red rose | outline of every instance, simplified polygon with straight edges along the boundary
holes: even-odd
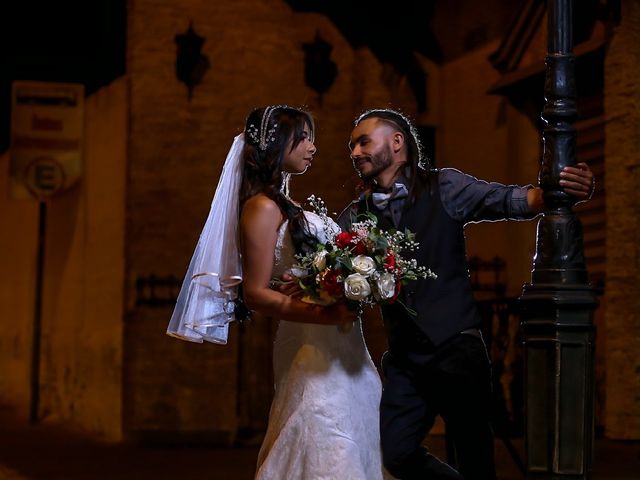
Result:
[[[384,262],[384,268],[389,270],[393,270],[396,266],[396,260],[394,255],[390,253],[389,253],[385,259]]]
[[[349,232],[342,232],[338,234],[337,234],[335,239],[336,243],[336,245],[340,248],[344,248],[350,245],[351,241],[353,238],[353,234]]]
[[[361,241],[357,243],[353,249],[353,253],[357,255],[363,255],[367,253],[367,249],[366,244],[362,241]]]
[[[332,296],[337,297],[341,295],[343,291],[343,286],[341,280],[339,283],[338,278],[342,272],[340,269],[330,269],[325,272],[322,278],[321,283],[322,288],[328,293]]]

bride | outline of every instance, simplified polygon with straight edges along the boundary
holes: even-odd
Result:
[[[381,383],[365,345],[360,324],[343,303],[325,307],[308,304],[270,288],[271,281],[280,278],[295,262],[294,254],[313,250],[318,241],[323,242],[340,230],[338,226],[304,210],[288,196],[289,176],[304,173],[312,164],[315,152],[313,119],[307,112],[286,106],[269,106],[252,111],[247,118],[244,132],[236,138],[228,155],[214,198],[211,210],[185,278],[167,333],[186,340],[226,343],[229,322],[233,319],[233,307],[239,284],[248,308],[279,321],[273,352],[275,389],[266,435],[258,457],[256,479],[331,479],[374,480],[383,478],[379,442],[379,406]],[[340,328],[355,321],[354,328]]]

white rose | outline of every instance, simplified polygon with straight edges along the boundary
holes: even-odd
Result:
[[[326,266],[326,255],[329,253],[325,250],[321,250],[315,254],[313,262],[314,267],[319,271],[325,270]]]
[[[365,276],[369,276],[374,273],[376,269],[376,265],[374,260],[368,256],[362,255],[357,255],[352,261],[352,265],[354,270],[358,273]]]
[[[379,275],[375,280],[375,284],[374,295],[377,300],[387,300],[393,298],[395,293],[395,289],[396,283],[394,275],[388,272],[386,272]]]
[[[309,273],[307,270],[296,266],[292,266],[287,273],[296,278],[302,278],[306,277]]]
[[[344,289],[345,297],[351,300],[357,300],[355,301],[363,300],[371,294],[371,288],[366,277],[358,273],[355,273],[348,276],[344,281]]]

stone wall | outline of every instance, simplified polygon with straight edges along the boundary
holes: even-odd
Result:
[[[640,176],[640,83],[640,1],[636,0],[622,0],[621,24],[615,28],[605,63],[606,166],[607,218],[606,315],[604,328],[606,351],[606,387],[605,428],[608,437],[623,439],[640,439],[640,296],[638,290],[640,275]]]
[[[121,78],[86,99],[83,174],[81,181],[69,190],[50,200],[47,206],[45,255],[43,281],[39,419],[47,423],[61,423],[93,433],[108,440],[121,439],[122,331],[124,261],[124,203],[126,132],[126,83]],[[5,192],[0,198],[3,222],[10,227],[2,230],[0,260],[3,266],[0,313],[7,331],[0,340],[0,393],[0,403],[11,407],[22,417],[29,412],[32,333],[36,268],[38,207],[35,200],[10,200]]]
[[[13,407],[20,417],[26,417],[29,411],[30,393],[30,374],[32,329],[34,314],[34,306],[38,229],[38,205],[36,201],[15,200],[9,198],[9,153],[7,152],[0,157],[0,217],[5,226],[0,231],[0,262],[2,266],[0,278],[0,319],[4,329],[4,334],[0,336],[0,404]]]

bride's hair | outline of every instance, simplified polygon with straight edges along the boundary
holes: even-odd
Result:
[[[252,196],[261,193],[265,195],[276,203],[289,223],[289,229],[296,252],[301,253],[315,248],[316,239],[310,235],[308,225],[302,209],[288,198],[288,175],[284,173],[283,164],[289,142],[292,138],[290,151],[294,150],[305,137],[305,125],[309,130],[309,138],[313,140],[315,127],[312,116],[307,112],[290,106],[259,107],[250,113],[245,122],[245,145],[243,153],[243,178],[240,194],[241,205]]]

